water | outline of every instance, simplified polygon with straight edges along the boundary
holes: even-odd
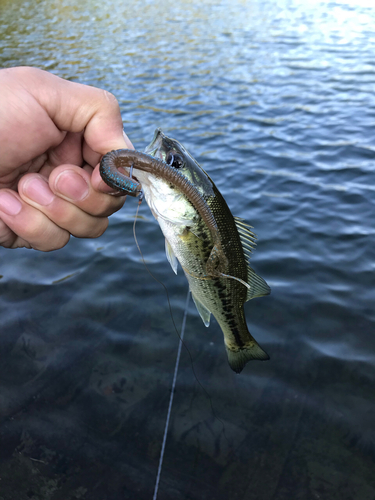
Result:
[[[183,349],[159,489],[160,500],[192,500],[375,499],[375,433],[374,429],[375,337],[374,289],[375,101],[375,9],[370,2],[273,0],[188,2],[50,1],[0,0],[0,65],[4,67],[26,64],[43,68],[65,78],[113,91],[120,103],[125,129],[138,150],[148,145],[157,126],[183,143],[214,179],[235,215],[243,217],[253,225],[260,240],[251,264],[272,286],[272,296],[248,302],[246,310],[250,331],[271,356],[270,362],[249,364],[238,377],[228,367],[220,329],[214,321],[207,330],[190,303],[185,337],[199,381],[210,394],[217,419],[193,374],[189,354]],[[163,290],[147,273],[135,245],[131,230],[137,202],[129,199],[124,209],[112,217],[108,231],[98,240],[72,240],[66,248],[50,254],[0,249],[0,315],[0,499],[5,500],[99,500],[152,499],[178,343]],[[176,324],[181,325],[187,288],[182,272],[176,278],[165,258],[163,238],[146,205],[135,229],[149,269],[168,286]]]

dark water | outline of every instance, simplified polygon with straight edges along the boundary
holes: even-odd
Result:
[[[206,330],[191,303],[185,335],[198,379],[210,394],[215,412],[225,426],[213,415],[209,400],[196,381],[187,352],[183,349],[158,495],[159,500],[281,500],[285,499],[374,500],[375,496],[375,278],[375,62],[375,9],[371,2],[294,0],[121,2],[121,1],[0,1],[0,66],[29,65],[41,67],[68,79],[106,88],[119,98],[126,131],[136,147],[143,150],[157,126],[184,144],[214,179],[235,214],[253,224],[260,240],[251,264],[272,286],[272,296],[248,302],[246,312],[251,332],[271,356],[269,363],[250,363],[239,377],[228,368],[221,333],[215,322]],[[109,229],[99,240],[72,240],[66,248],[50,254],[0,249],[0,500],[141,500],[152,499],[178,342],[162,287],[148,275],[136,248],[131,230],[137,202],[129,199],[122,211],[112,217]],[[150,269],[168,287],[176,323],[181,324],[188,285],[181,272],[176,278],[165,258],[163,237],[145,204],[137,225],[138,240]]]

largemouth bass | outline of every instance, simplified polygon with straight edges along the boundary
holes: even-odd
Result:
[[[270,287],[249,265],[248,260],[256,238],[249,225],[239,218],[233,217],[225,201],[212,180],[180,143],[157,130],[153,140],[143,153],[132,150],[117,150],[106,154],[101,161],[100,172],[103,179],[110,186],[132,196],[144,195],[146,201],[158,222],[165,237],[166,255],[175,274],[179,262],[186,276],[194,302],[205,326],[209,326],[211,313],[222,328],[229,365],[238,374],[250,359],[267,360],[269,356],[251,335],[247,327],[244,311],[244,303],[250,299],[270,294]]]

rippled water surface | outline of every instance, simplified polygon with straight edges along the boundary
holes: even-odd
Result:
[[[101,87],[113,92],[120,102],[126,132],[139,150],[148,145],[157,126],[183,143],[214,179],[235,215],[248,219],[260,238],[251,265],[271,284],[272,296],[248,302],[246,310],[250,331],[271,356],[270,362],[251,362],[239,376],[228,367],[220,329],[214,320],[207,330],[190,303],[185,336],[197,377],[211,397],[212,405],[195,378],[189,356],[183,348],[159,488],[159,500],[261,500],[304,499],[375,500],[375,315],[374,265],[375,174],[375,7],[364,1],[253,0],[136,2],[115,0],[47,1],[0,0],[0,66],[34,65],[71,80]],[[163,289],[147,272],[134,243],[132,231],[136,202],[130,198],[123,209],[112,217],[108,231],[98,240],[72,240],[64,249],[48,254],[0,249],[0,498],[4,500],[126,500],[152,499],[154,489],[178,343]],[[167,286],[176,323],[181,324],[188,285],[181,271],[176,278],[165,257],[163,237],[146,204],[135,229],[149,269]]]

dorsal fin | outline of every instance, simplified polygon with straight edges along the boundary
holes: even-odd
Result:
[[[244,252],[245,256],[250,259],[252,250],[256,245],[256,235],[251,231],[252,227],[245,222],[243,218],[235,217],[234,218]],[[264,296],[270,294],[271,290],[265,280],[255,273],[248,263],[248,277],[247,282],[249,286],[247,294],[247,300],[258,297]]]
[[[246,258],[250,259],[252,251],[255,248],[257,236],[251,231],[252,227],[244,222],[244,220],[238,217],[234,217],[235,222],[237,229],[243,248]]]
[[[253,298],[264,296],[270,294],[271,290],[265,280],[255,273],[255,271],[248,264],[248,278],[247,282],[250,287],[247,293],[247,301]]]

